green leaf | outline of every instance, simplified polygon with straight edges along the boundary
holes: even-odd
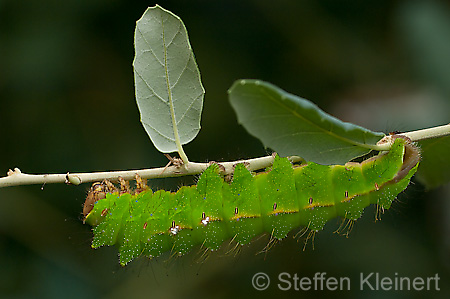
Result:
[[[450,135],[445,137],[423,140],[418,142],[422,150],[422,157],[417,174],[417,177],[427,188],[432,189],[444,184],[450,182]]]
[[[203,102],[204,90],[200,79],[200,75],[188,37],[185,26],[179,17],[157,5],[147,9],[141,18],[137,21],[135,33],[135,58],[133,63],[134,69],[136,99],[141,115],[141,121],[147,133],[158,150],[164,153],[180,151],[181,145],[188,143],[194,139],[200,130],[200,121]]]
[[[237,115],[239,123],[243,125],[249,133],[261,140],[265,146],[275,150],[280,156],[298,155],[308,161],[312,161],[321,164],[342,164],[354,158],[367,154],[372,149],[376,149],[375,145],[384,135],[383,133],[375,132],[353,124],[341,121],[323,111],[310,101],[288,93],[269,83],[256,80],[240,80],[235,82],[229,90],[229,100]]]

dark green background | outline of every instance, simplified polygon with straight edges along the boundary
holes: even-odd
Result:
[[[339,296],[358,298],[445,298],[449,296],[450,242],[450,206],[449,185],[427,193],[419,183],[411,185],[379,222],[374,223],[374,208],[368,210],[347,238],[331,233],[340,225],[338,220],[330,222],[325,231],[316,235],[313,251],[310,242],[303,253],[303,243],[289,238],[278,245],[267,254],[254,255],[268,243],[266,237],[243,249],[238,257],[223,257],[224,252],[211,255],[206,264],[196,263],[197,253],[176,260],[166,255],[153,261],[141,259],[124,268],[119,268],[116,248],[90,249],[91,231],[81,220],[81,208],[88,186],[49,185],[0,188],[0,297],[17,298],[38,297],[52,298],[131,297],[135,298],[270,297],[292,296],[299,297]],[[160,1],[160,5],[181,17],[187,27],[206,91],[201,133],[184,149],[192,161],[219,161],[260,156],[270,152],[239,126],[228,102],[226,91],[237,78],[255,78],[271,82],[290,92],[314,101],[323,109],[337,117],[379,131],[406,131],[448,123],[450,113],[450,4],[437,1],[342,1],[332,0],[290,1]],[[132,62],[134,26],[147,7],[156,4],[151,1],[26,1],[0,0],[0,170],[4,176],[9,168],[18,167],[25,173],[59,173],[156,167],[168,162],[152,145],[140,123],[134,93]],[[359,274],[379,271],[382,276],[428,277],[439,273],[441,292],[391,292],[359,291]],[[283,271],[312,278],[316,272],[327,272],[327,276],[352,278],[352,290],[343,292],[282,292],[276,289],[277,275]],[[251,277],[262,270],[271,277],[273,284],[265,292],[256,292],[251,285]],[[180,180],[163,180],[152,183],[154,188],[176,188]]]

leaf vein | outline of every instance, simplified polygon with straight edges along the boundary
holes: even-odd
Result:
[[[141,53],[151,52],[155,58],[159,63],[162,66],[164,66],[163,62],[159,60],[159,59],[156,54],[152,48],[150,43],[147,40],[141,31],[139,27],[137,27],[139,33],[142,37],[142,38],[146,44],[148,46],[149,50],[145,50]]]
[[[167,104],[167,100],[166,100],[154,91],[154,90],[143,77],[140,73],[141,72],[135,71],[136,73],[141,79],[145,84],[146,86],[150,91],[152,93],[159,99],[164,103]]]

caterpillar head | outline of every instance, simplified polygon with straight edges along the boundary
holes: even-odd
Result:
[[[126,193],[132,193],[128,181],[125,181],[122,177],[118,177],[120,189],[108,180],[105,180],[101,182],[97,182],[93,183],[87,195],[84,205],[83,210],[83,215],[86,220],[87,215],[92,211],[95,203],[100,200],[106,198],[106,193],[117,193],[121,194]],[[146,182],[147,181],[143,179],[136,173],[136,188],[133,193],[137,194],[148,189]]]
[[[106,193],[111,192],[117,192],[117,188],[109,181],[107,180],[102,181],[104,182],[97,182],[93,183],[89,191],[85,201],[83,209],[83,215],[85,220],[87,216],[90,212],[91,212],[94,206],[94,205],[98,200],[103,199],[106,197]]]

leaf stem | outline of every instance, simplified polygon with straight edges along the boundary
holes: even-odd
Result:
[[[172,91],[170,86],[168,70],[167,53],[167,48],[165,38],[165,34],[164,19],[161,20],[162,27],[164,55],[164,65],[166,82],[168,93],[168,97],[171,117],[172,123],[172,127],[174,132],[174,136],[176,147],[181,159],[182,159],[186,168],[189,163],[187,156],[184,151],[181,143],[178,130],[178,126],[176,120],[174,107]]]

